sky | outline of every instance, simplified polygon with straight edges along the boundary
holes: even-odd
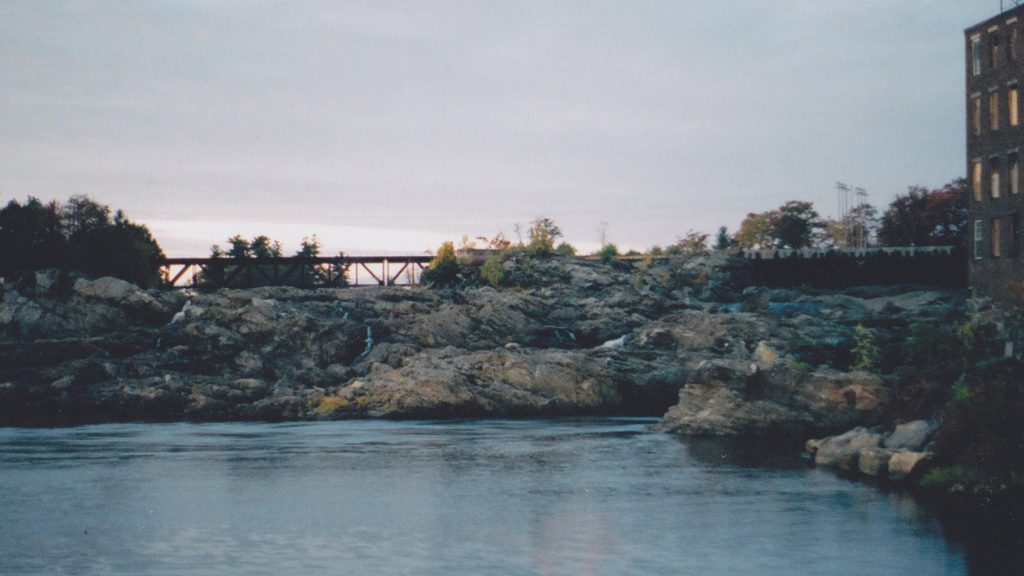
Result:
[[[767,211],[793,199],[813,201],[822,216],[836,216],[836,181],[867,189],[870,202],[882,208],[910,185],[939,186],[965,173],[963,29],[999,13],[999,0],[851,0],[522,1],[0,0],[0,202],[34,196],[47,200],[85,194],[148,226],[169,256],[201,256],[233,234],[269,234],[294,252],[304,236],[318,234],[325,253],[424,252],[444,241],[500,233],[512,238],[538,216],[554,219],[568,240],[586,252],[597,248],[603,221],[608,240],[625,249],[671,244],[691,229],[713,234],[721,224],[734,231],[747,212]]]

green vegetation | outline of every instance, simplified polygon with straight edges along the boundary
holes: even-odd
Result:
[[[618,254],[618,250],[615,244],[609,243],[603,246],[597,253],[598,256],[602,262],[609,263],[613,261]]]
[[[967,197],[966,180],[957,179],[938,189],[929,190],[920,186],[911,186],[906,193],[895,198],[883,215],[878,233],[879,242],[886,246],[915,246],[948,245],[959,246],[965,243],[968,217],[967,212]]]
[[[927,471],[920,481],[920,486],[925,488],[946,490],[956,484],[969,484],[975,482],[978,478],[976,473],[967,467],[962,465],[954,465],[950,466],[935,466]]]
[[[734,238],[734,243],[742,249],[761,249],[790,248],[795,249],[811,247],[817,238],[817,233],[826,227],[811,202],[789,201],[778,208],[764,213],[749,213],[742,223]]]
[[[455,247],[453,242],[447,241],[440,246],[437,253],[421,276],[422,282],[440,287],[455,285],[459,280],[459,275],[461,270],[461,266],[457,258]]]
[[[46,204],[31,196],[24,204],[12,199],[0,212],[0,275],[7,276],[49,267],[78,271],[92,277],[111,276],[123,279],[144,287],[157,286],[161,280],[159,262],[164,254],[146,226],[131,222],[120,209],[111,216],[111,209],[84,196],[74,196],[63,206],[54,200]]]
[[[480,275],[486,282],[495,287],[500,286],[505,276],[504,263],[504,259],[499,253],[488,257],[484,262],[480,269]]]
[[[716,237],[714,248],[720,251],[730,249],[733,245],[733,241],[729,234],[726,226],[721,226],[718,230]]]
[[[573,245],[566,242],[561,242],[555,249],[556,254],[571,257],[576,255],[576,249]]]
[[[555,243],[558,238],[562,236],[560,228],[549,218],[537,218],[531,225],[528,231],[529,242],[526,249],[535,254],[549,254],[554,251]]]
[[[705,233],[689,230],[685,236],[678,240],[677,245],[682,253],[696,256],[708,254],[708,243],[709,235]]]
[[[349,406],[349,401],[345,398],[338,396],[324,396],[315,407],[315,412],[319,415],[324,415],[332,413],[340,409],[343,409]]]
[[[858,324],[855,330],[855,344],[852,351],[854,360],[851,366],[852,370],[875,371],[878,369],[881,356],[881,351],[876,341],[876,335],[874,331]]]

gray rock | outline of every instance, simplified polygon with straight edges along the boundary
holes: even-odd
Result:
[[[58,269],[51,268],[39,270],[34,273],[35,287],[35,294],[39,296],[48,296],[52,294],[56,288],[60,279],[61,273]]]
[[[837,467],[849,471],[858,471],[860,454],[863,449],[876,448],[880,445],[883,437],[880,433],[873,432],[863,427],[857,427],[842,434],[822,439],[815,454],[814,461],[816,465],[823,466]]]
[[[909,478],[918,475],[924,467],[926,463],[932,459],[933,454],[926,452],[918,452],[904,451],[893,454],[889,462],[889,479],[895,481],[901,481]]]
[[[858,460],[858,468],[861,473],[872,477],[881,478],[887,476],[889,461],[894,452],[882,448],[872,447],[860,449]]]
[[[894,450],[903,449],[911,451],[920,451],[927,443],[937,428],[936,424],[932,422],[924,420],[917,420],[896,426],[895,430],[888,436],[884,440],[883,445]]]

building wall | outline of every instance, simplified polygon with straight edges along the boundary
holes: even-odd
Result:
[[[1008,302],[1020,301],[1024,286],[1024,186],[1024,35],[1024,6],[1007,11],[965,30],[967,164],[969,207],[968,253],[970,285],[974,294]]]

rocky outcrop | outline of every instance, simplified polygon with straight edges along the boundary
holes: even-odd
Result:
[[[302,290],[284,287],[188,294],[143,290],[113,278],[64,280],[43,274],[30,289],[7,286],[0,300],[0,424],[45,424],[137,419],[294,419],[298,418],[506,416],[611,413],[665,415],[662,428],[685,433],[716,434],[834,431],[881,422],[892,403],[891,382],[872,374],[848,371],[857,324],[876,325],[880,340],[898,341],[901,327],[920,318],[948,315],[955,307],[955,295],[894,289],[864,295],[754,289],[741,293],[728,279],[727,267],[699,259],[665,263],[604,263],[562,258],[536,258],[505,263],[515,288],[465,287],[454,291],[414,288]],[[909,429],[905,446],[916,445]]]
[[[938,428],[937,424],[930,421],[920,420],[898,425],[890,433],[883,430],[858,427],[838,435],[807,441],[806,447],[816,465],[837,468],[845,471],[897,482],[919,477],[926,465],[934,457],[930,451],[922,451]]]

